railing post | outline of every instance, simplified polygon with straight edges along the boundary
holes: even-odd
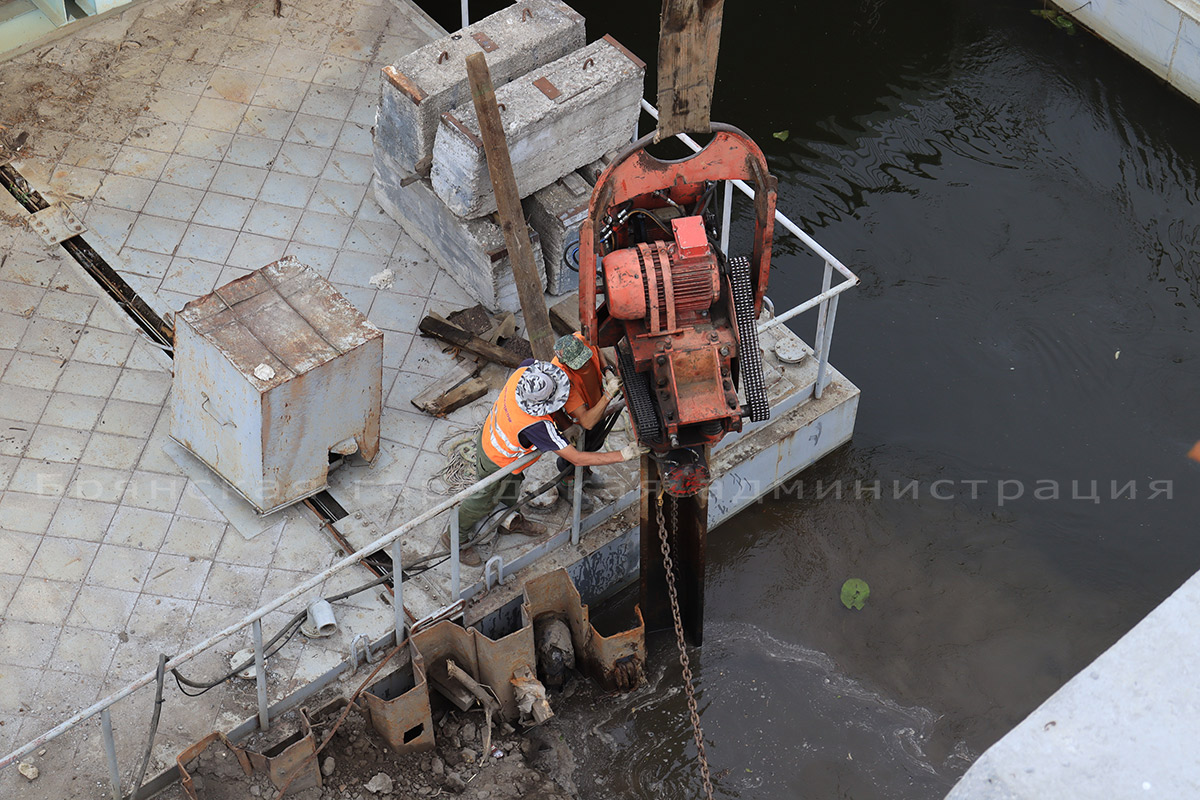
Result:
[[[466,28],[469,24],[469,0],[461,0],[461,27]]]
[[[571,545],[578,545],[581,533],[581,516],[584,470],[583,465],[575,465],[574,470],[575,477],[574,482],[572,504],[572,516]]]
[[[253,620],[252,630],[256,676],[259,725],[260,731],[269,731],[269,708],[267,694],[266,671],[264,654],[261,618]]]
[[[838,302],[840,295],[835,295],[828,303],[829,307],[825,327],[825,336],[822,346],[822,359],[818,366],[818,372],[815,392],[818,399],[830,380],[828,372],[829,353],[831,349],[832,340]]]
[[[726,180],[724,184],[722,211],[722,218],[720,232],[720,247],[722,252],[727,256],[729,255],[729,239],[731,223],[731,217],[733,194],[733,182]]]
[[[814,398],[819,399],[823,390],[822,378],[824,374],[827,357],[826,339],[827,317],[830,300],[825,300],[820,305],[816,333],[814,340],[815,352],[818,362],[818,369],[817,376],[813,389]],[[830,288],[832,280],[832,264],[826,259],[821,293],[827,292]]]
[[[451,547],[450,556],[450,594],[449,603],[456,603],[460,598],[460,548],[459,537],[460,533],[457,507],[450,509],[450,543]]]
[[[403,592],[403,582],[401,552],[401,539],[397,538],[392,544],[393,580],[393,596],[394,612],[395,642],[398,647],[404,639],[404,630],[405,626]]]
[[[122,796],[120,786],[120,773],[116,755],[114,737],[109,709],[105,708],[100,712],[103,744],[109,771],[110,787],[112,792],[113,800],[121,800]]]

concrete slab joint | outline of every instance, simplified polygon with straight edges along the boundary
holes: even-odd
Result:
[[[526,197],[628,141],[636,123],[643,91],[645,64],[609,36],[496,89],[520,196]],[[470,219],[495,212],[496,204],[473,103],[467,102],[442,115],[434,145],[430,178],[435,192],[457,214]]]
[[[428,44],[384,69],[376,128],[378,146],[390,155],[404,172],[413,172],[419,162],[431,155],[440,115],[465,102],[470,102],[468,81],[464,64],[465,56],[481,51],[488,53],[488,63],[494,82],[499,85],[583,47],[585,40],[584,18],[560,0],[522,0],[463,29]]]

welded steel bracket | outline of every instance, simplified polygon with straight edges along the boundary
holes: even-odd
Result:
[[[368,718],[375,729],[395,753],[403,754],[433,749],[435,742],[428,683],[426,679],[425,660],[410,640],[409,649],[410,664],[401,667],[367,689],[361,697]]]
[[[577,664],[607,691],[630,691],[643,681],[646,658],[645,643],[645,627],[639,607],[635,607],[636,624],[631,628],[608,636],[602,636],[591,622],[588,608],[565,569],[558,569],[527,581],[524,587],[522,618],[525,628],[532,632],[535,621],[547,614],[563,618],[570,630]]]
[[[289,784],[289,791],[323,786],[317,758],[313,757],[316,750],[316,742],[308,710],[302,706],[299,710],[301,730],[261,752],[233,747],[242,760],[242,751],[255,770],[266,773],[272,784],[279,790]]]
[[[83,234],[87,229],[66,204],[60,201],[32,214],[28,219],[29,226],[48,245],[58,244],[65,240]]]
[[[185,766],[197,758],[214,742],[219,740],[234,754],[247,777],[253,775],[253,768],[244,750],[236,747],[229,742],[224,733],[217,731],[208,735],[181,751],[175,759],[180,777],[180,782],[186,796],[192,800],[199,800],[194,785],[194,781]]]

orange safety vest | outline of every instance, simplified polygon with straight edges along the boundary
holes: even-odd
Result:
[[[602,374],[598,348],[589,345],[592,351],[591,359],[578,370],[573,370],[565,366],[556,356],[552,359],[551,363],[561,368],[568,376],[571,386],[570,394],[563,408],[564,412],[577,420],[579,407],[584,403],[590,409],[602,398]],[[586,339],[577,331],[573,336],[586,344]]]
[[[534,416],[523,411],[516,402],[516,386],[526,367],[515,370],[503,387],[484,424],[481,437],[484,454],[499,467],[505,467],[523,456],[536,450],[535,446],[525,447],[520,444],[519,432],[533,423],[552,420],[550,416]],[[527,465],[514,472],[518,473],[531,465]]]

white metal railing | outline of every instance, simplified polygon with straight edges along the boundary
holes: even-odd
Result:
[[[814,348],[818,363],[818,371],[812,391],[815,398],[820,398],[829,381],[828,364],[839,297],[841,293],[857,285],[860,279],[840,261],[777,209],[774,219],[824,262],[824,273],[821,293],[758,325],[759,333],[786,322],[815,307],[819,309]],[[728,255],[732,202],[732,191],[734,187],[753,200],[755,191],[742,180],[725,181],[720,238],[721,249]],[[695,153],[703,148],[691,137],[682,133],[675,136]],[[655,107],[643,98],[641,109],[657,121],[659,115]],[[844,278],[836,285],[832,285],[832,276],[835,269]]]
[[[270,715],[261,622],[263,617],[318,586],[342,570],[360,562],[367,555],[391,547],[393,566],[401,565],[401,538],[418,526],[447,511],[454,512],[458,505],[477,490],[489,486],[536,459],[532,453],[461,491],[334,564],[222,630],[167,661],[165,670],[178,668],[229,637],[250,626],[254,649],[259,729],[269,729]],[[815,353],[818,358],[818,373],[812,391],[818,399],[828,382],[827,367],[839,294],[859,283],[858,277],[779,211],[775,220],[824,260],[825,270],[821,293],[758,325],[759,333],[815,307],[819,307]],[[157,679],[156,668],[1,758],[0,770],[92,717],[100,715],[103,741],[114,800],[121,799],[120,776],[109,708]],[[447,605],[425,620],[457,616],[456,609],[462,600],[457,513],[450,513],[450,583]],[[583,468],[576,466],[570,536],[561,540],[577,546],[581,535]],[[740,180],[726,183],[721,234],[722,248],[727,250],[733,187],[753,198],[754,190]],[[402,573],[394,568],[394,631],[397,644],[403,640],[405,628]],[[498,557],[489,561],[484,580],[489,587],[493,562],[497,567],[497,579],[503,582],[505,566]],[[702,147],[684,133],[677,137],[695,152]],[[641,107],[657,120],[657,110],[643,99]],[[533,561],[555,550],[553,545],[530,556]],[[834,269],[845,278],[835,286],[831,283]],[[412,631],[426,620],[406,626]],[[465,26],[467,0],[463,0]],[[522,568],[513,563],[508,569]]]
[[[269,727],[269,709],[267,703],[265,659],[263,655],[261,621],[263,617],[320,585],[340,571],[359,562],[368,555],[391,546],[393,565],[401,564],[400,541],[403,536],[418,526],[447,511],[452,510],[477,490],[492,485],[511,473],[536,460],[536,454],[529,454],[468,487],[341,560],[201,642],[167,661],[165,671],[180,667],[223,640],[248,627],[252,628],[256,674],[259,725],[263,731]],[[121,797],[109,707],[156,680],[157,673],[155,669],[18,748],[0,759],[0,770],[97,714],[101,715],[102,731],[115,800]],[[460,601],[459,573],[457,513],[451,513],[451,583],[449,604],[431,617],[437,618]],[[402,582],[399,570],[394,570],[394,605],[396,642],[402,641],[405,627]],[[578,517],[578,501],[573,512]]]

